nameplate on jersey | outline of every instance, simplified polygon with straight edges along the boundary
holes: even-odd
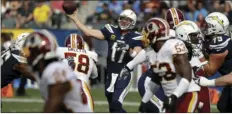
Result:
[[[68,51],[81,52],[86,53],[86,50],[82,49],[72,48],[68,48]]]

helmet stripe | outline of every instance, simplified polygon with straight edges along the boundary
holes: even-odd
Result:
[[[174,8],[177,18],[176,16],[176,23],[177,21],[176,25],[179,24],[180,20],[179,19],[179,15],[176,8]]]
[[[71,48],[76,48],[76,34],[71,34]]]
[[[178,15],[175,9],[176,8],[172,8],[170,9],[171,11],[174,24],[175,25],[179,24],[178,23],[177,15]]]

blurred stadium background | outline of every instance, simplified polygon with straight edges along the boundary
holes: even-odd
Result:
[[[134,10],[138,17],[136,29],[140,31],[145,21],[152,17],[163,17],[167,9],[171,7],[179,8],[184,14],[186,19],[194,21],[201,27],[204,22],[204,18],[210,13],[216,11],[224,13],[229,19],[230,23],[232,23],[232,2],[227,0],[189,0],[179,1],[157,0],[131,0],[119,1],[113,0],[97,1],[99,0],[91,1],[84,0],[86,1],[77,1],[79,10],[78,17],[81,21],[90,27],[96,28],[100,28],[109,23],[117,24],[117,15],[123,10],[129,8]],[[65,37],[72,33],[76,33],[81,34],[81,32],[77,29],[75,25],[63,12],[62,7],[63,0],[45,1],[47,0],[1,0],[1,47],[5,42],[14,40],[20,33],[35,31],[41,29],[47,29],[54,34],[57,38],[59,45],[63,46]],[[42,100],[36,83],[23,78],[16,80],[11,84],[2,90],[2,112],[41,112],[43,107]],[[107,43],[103,41],[87,38],[89,46],[98,53],[99,57],[98,67],[99,73],[97,80],[91,80],[92,92],[95,102],[95,112],[108,112],[108,105],[103,92],[107,50]],[[138,112],[139,103],[141,99],[137,92],[137,80],[143,71],[147,69],[145,64],[136,68],[133,73],[134,77],[134,82],[130,92],[126,99],[124,106],[128,112]],[[221,88],[211,88],[211,94],[212,112],[218,112],[215,105],[219,97]],[[20,85],[26,88],[21,94],[16,90]],[[217,74],[214,77],[221,75]]]

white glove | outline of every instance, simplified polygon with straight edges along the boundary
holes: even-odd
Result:
[[[204,77],[196,77],[198,78],[194,77],[194,79],[195,83],[196,83],[201,86],[215,86],[215,79],[211,80],[208,79]]]
[[[201,50],[201,49],[194,49],[194,55],[196,55],[199,59],[205,56],[203,54]]]

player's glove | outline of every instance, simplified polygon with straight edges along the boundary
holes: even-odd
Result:
[[[126,66],[121,70],[120,74],[120,78],[125,77],[129,75],[131,74],[129,73],[133,70],[131,70]]]
[[[166,110],[166,112],[175,112],[176,106],[177,96],[173,95],[169,96],[171,97],[166,97],[163,104],[163,110]]]
[[[139,109],[139,112],[142,113],[146,113],[145,107],[145,103],[141,102]]]
[[[208,80],[207,78],[203,77],[193,77],[193,79],[195,82],[196,83],[201,86],[215,86],[215,80]]]

